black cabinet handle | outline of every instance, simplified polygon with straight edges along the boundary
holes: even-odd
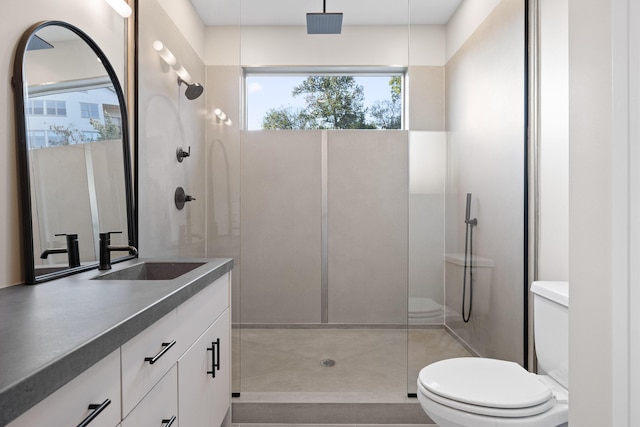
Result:
[[[220,369],[220,337],[216,341],[212,342],[211,348],[207,348],[207,351],[212,351],[212,366],[211,371],[207,371],[207,374],[211,374],[212,378],[215,378],[215,371]]]
[[[153,357],[146,357],[143,361],[148,362],[152,365],[157,362],[157,360],[165,354],[170,348],[176,344],[176,340],[174,340],[169,343],[162,343],[162,347],[163,347],[161,351]]]
[[[176,419],[176,417],[175,415],[168,419],[163,419],[161,423],[165,425],[165,427],[169,427],[172,426]]]
[[[101,404],[89,404],[88,409],[93,411],[76,427],[86,427],[111,403],[111,399],[107,399]]]

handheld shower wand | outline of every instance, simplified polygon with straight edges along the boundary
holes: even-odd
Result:
[[[471,199],[472,195],[471,193],[467,193],[466,198],[466,209],[465,220],[465,224],[473,226],[477,226],[477,218],[473,218],[473,219],[470,218],[471,204]]]
[[[465,229],[465,251],[463,277],[462,317],[464,322],[468,323],[471,317],[473,298],[473,227],[478,225],[477,218],[470,219],[472,193],[467,193],[466,198]],[[467,266],[469,266],[469,295],[468,313],[467,315],[465,305],[466,297],[466,290]],[[467,256],[469,253],[469,258]]]

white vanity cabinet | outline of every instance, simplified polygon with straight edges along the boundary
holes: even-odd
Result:
[[[230,323],[230,275],[229,271],[192,296],[74,379],[10,423],[7,427],[60,426],[107,427],[220,427],[230,407],[231,338]]]
[[[10,423],[7,427],[28,427],[52,425],[66,426],[111,427],[117,426],[121,420],[120,377],[120,349],[117,349],[32,408]]]
[[[122,369],[123,427],[152,426],[164,427],[171,423],[172,417],[177,413],[177,419],[171,426],[204,427],[219,427],[230,406],[230,323],[229,319],[230,275],[225,274],[122,346]]]

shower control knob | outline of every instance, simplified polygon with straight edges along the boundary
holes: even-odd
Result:
[[[190,146],[188,147],[188,151],[184,151],[180,145],[176,150],[176,155],[178,162],[182,162],[184,158],[189,157],[190,155]]]
[[[175,192],[174,199],[175,204],[178,210],[182,210],[183,209],[186,202],[194,201],[197,200],[193,197],[189,195],[187,195],[182,187],[177,187]]]

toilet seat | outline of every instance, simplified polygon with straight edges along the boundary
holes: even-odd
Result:
[[[537,415],[549,410],[556,402],[551,388],[539,380],[538,376],[528,372],[514,362],[483,358],[457,358],[445,360],[431,364],[421,370],[418,380],[419,391],[428,399],[449,407],[474,414],[505,418],[528,417]]]
[[[516,418],[529,417],[541,414],[547,411],[553,407],[555,403],[555,399],[551,399],[538,405],[528,407],[507,409],[501,408],[496,408],[469,404],[442,397],[427,390],[420,383],[419,388],[419,392],[425,397],[436,403],[446,406],[453,409],[473,414],[492,417],[507,418]]]

